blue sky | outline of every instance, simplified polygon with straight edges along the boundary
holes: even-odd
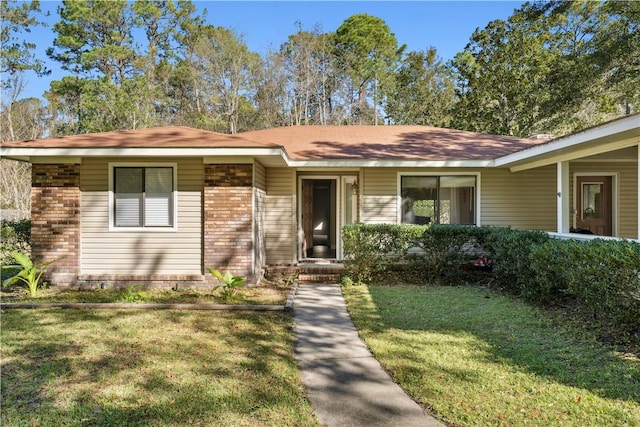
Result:
[[[491,20],[508,18],[523,2],[519,1],[308,1],[193,1],[199,11],[207,9],[207,19],[211,24],[232,29],[242,36],[250,49],[259,53],[266,53],[269,49],[277,50],[289,35],[297,31],[296,21],[300,21],[304,29],[312,29],[317,23],[325,33],[335,31],[346,18],[358,13],[365,13],[382,18],[397,37],[399,44],[406,44],[409,51],[422,50],[432,45],[446,62],[465,47],[475,28],[484,28]],[[49,26],[34,28],[28,38],[36,43],[38,57],[47,60],[45,52],[55,37],[51,26],[60,19],[55,9],[61,2],[43,1],[40,8],[50,12]],[[51,80],[58,80],[65,75],[56,64],[48,61],[48,67],[53,71],[49,77],[39,78],[34,75],[27,75],[28,84],[21,97],[41,97],[44,91],[48,89]]]

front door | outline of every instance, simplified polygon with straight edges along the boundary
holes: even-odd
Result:
[[[576,201],[577,212],[576,219],[576,228],[584,230],[588,230],[594,234],[604,236],[612,236],[612,219],[613,215],[612,208],[612,176],[577,176]]]
[[[300,222],[301,226],[301,258],[327,258],[332,259],[336,258],[337,248],[337,217],[336,213],[337,189],[337,179],[302,179],[301,188]]]

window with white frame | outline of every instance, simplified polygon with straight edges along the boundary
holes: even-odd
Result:
[[[404,175],[400,177],[401,224],[426,224],[430,223],[449,224],[476,224],[476,176],[459,175],[445,176],[420,176]]]
[[[113,219],[112,223],[115,228],[154,228],[173,227],[175,222],[174,205],[174,166],[113,166]]]

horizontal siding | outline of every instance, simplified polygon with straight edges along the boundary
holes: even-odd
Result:
[[[296,222],[295,217],[296,210],[295,203],[295,171],[287,168],[266,168],[266,191],[264,220],[265,226],[266,264],[289,264],[295,262],[297,257],[296,250],[295,226]]]
[[[481,224],[492,226],[508,226],[521,229],[534,229],[548,231],[555,231],[556,227],[556,165],[513,173],[506,169],[484,169],[481,176]]]
[[[617,174],[619,180],[617,184],[618,205],[617,210],[618,236],[627,238],[638,239],[638,170],[637,163],[617,162],[602,163],[580,162],[570,163],[571,195],[570,201],[572,213],[575,209],[574,185],[576,174],[584,173],[591,174],[595,173],[610,174]]]
[[[365,168],[363,171],[363,179],[361,193],[361,219],[363,223],[397,223],[397,169],[388,168]]]
[[[202,160],[197,158],[189,159],[178,160],[178,188],[177,207],[178,232],[135,232],[109,231],[108,198],[108,162],[125,162],[143,165],[149,160],[113,158],[111,159],[83,159],[81,171],[81,207],[82,211],[81,232],[81,274],[90,275],[147,275],[202,274],[202,195],[204,176]],[[158,162],[174,162],[170,159],[157,159]]]
[[[254,164],[254,186],[258,189],[262,190],[266,190],[266,170],[264,166],[260,163],[256,161]]]

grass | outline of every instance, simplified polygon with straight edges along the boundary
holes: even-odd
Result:
[[[291,315],[280,312],[229,312],[114,310],[50,310],[7,310],[2,313],[2,327],[0,333],[2,407],[0,425],[13,426],[51,425],[134,426],[313,426],[318,423],[305,396],[294,358]]]
[[[95,289],[81,290],[50,288],[40,289],[36,297],[30,298],[28,293],[25,289],[17,287],[3,290],[0,294],[3,303],[16,303],[20,302],[33,303],[109,303],[124,302],[201,304],[205,303],[226,304],[230,303],[249,304],[284,304],[289,296],[290,286],[265,281],[266,285],[244,287],[237,289],[237,295],[229,301],[223,297],[219,289],[209,291],[187,290],[168,290],[144,289],[139,286],[131,286],[120,289]]]
[[[516,425],[539,426],[559,425],[568,426],[640,426],[640,361],[636,355],[618,353],[601,343],[587,330],[568,326],[534,308],[516,300],[484,289],[468,287],[355,286],[343,288],[351,315],[362,336],[375,355],[396,381],[417,401],[450,426],[507,426]]]

